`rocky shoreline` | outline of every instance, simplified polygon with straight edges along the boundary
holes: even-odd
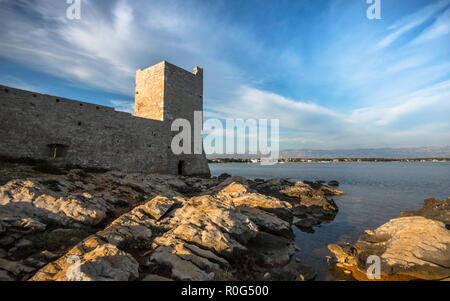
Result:
[[[295,242],[293,227],[312,234],[315,227],[332,221],[338,212],[338,207],[332,198],[344,193],[334,188],[340,184],[333,180],[326,185],[322,182],[292,181],[288,179],[250,180],[225,174],[211,178],[189,177],[152,174],[126,174],[114,171],[74,168],[63,169],[33,164],[1,162],[0,167],[0,281],[101,280],[145,281],[180,280],[313,280],[317,274],[311,266],[295,257],[299,249]],[[337,257],[330,261],[330,272],[340,279],[366,280],[367,259],[371,254],[381,257],[381,280],[441,280],[450,278],[450,198],[443,201],[428,199],[422,208],[414,212],[408,211],[375,230],[367,230],[354,245],[329,245],[329,250]],[[79,262],[79,273],[73,273],[74,261]]]
[[[313,280],[315,271],[292,256],[297,250],[292,229],[295,216],[297,226],[306,231],[313,231],[312,227],[333,219],[339,210],[331,197],[343,193],[320,183],[295,182],[285,179],[249,180],[224,174],[216,178],[203,178],[161,175],[125,174],[113,171],[92,171],[80,169],[56,170],[44,170],[23,164],[10,164],[2,167],[0,194],[0,280],[29,280],[36,281],[59,280]],[[80,272],[75,279],[72,272],[74,260],[79,260]]]
[[[427,199],[418,211],[403,211],[400,216],[391,220],[374,230],[366,230],[364,235],[360,236],[355,244],[343,246],[331,244],[327,247],[336,256],[332,268],[336,272],[340,270],[358,280],[364,281],[369,280],[366,273],[367,269],[373,262],[368,261],[369,256],[375,255],[380,258],[380,278],[370,280],[450,280],[450,197],[445,200]]]

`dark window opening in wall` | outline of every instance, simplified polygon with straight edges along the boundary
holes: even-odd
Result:
[[[81,126],[83,124],[80,122],[78,122],[78,126]]]
[[[63,144],[50,144],[48,145],[50,152],[50,157],[53,158],[60,158],[65,156],[66,155],[68,146]]]
[[[179,161],[178,164],[178,175],[184,175],[185,169],[184,171],[185,167],[185,162],[183,161]]]

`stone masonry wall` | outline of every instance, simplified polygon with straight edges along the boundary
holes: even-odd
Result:
[[[164,173],[177,174],[180,161],[183,161],[183,174],[188,175],[210,175],[205,155],[174,155],[170,147],[173,136],[178,134],[170,130],[171,121],[167,120],[163,121],[139,117],[135,117],[128,113],[116,111],[112,108],[63,98],[20,90],[0,85],[0,155],[15,158],[22,158],[26,157],[45,160],[58,165],[70,164],[91,167],[100,167],[121,170],[125,172]],[[194,110],[190,106],[186,105],[183,110]],[[58,149],[56,159],[54,150],[55,145]]]
[[[135,103],[135,116],[163,121],[164,107],[164,103],[163,99],[164,95],[164,80],[165,66],[164,61],[155,65],[144,70],[140,69],[136,71],[136,80]]]
[[[170,125],[175,119],[182,118],[190,121],[192,138],[191,153],[194,154],[194,111],[203,112],[203,70],[197,66],[192,73],[165,61],[163,61],[149,68],[142,70],[138,70],[136,76],[136,96],[135,115],[139,116],[163,121],[168,127],[170,132]],[[204,154],[200,155],[182,155],[174,156],[171,152],[169,155],[169,161],[184,161],[186,171],[191,170],[195,170],[210,171]],[[198,131],[201,135],[202,124],[200,124]]]

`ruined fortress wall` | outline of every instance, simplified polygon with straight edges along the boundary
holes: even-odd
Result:
[[[68,99],[25,91],[0,85],[0,155],[15,158],[21,158],[25,157],[44,160],[61,165],[71,164],[83,166],[98,167],[121,170],[125,172],[168,173],[174,174],[178,173],[178,164],[182,159],[185,163],[184,174],[209,174],[209,169],[204,155],[185,155],[177,156],[173,155],[170,146],[172,137],[177,133],[170,132],[170,123],[136,117],[128,113],[118,112],[112,108]],[[53,147],[58,146],[58,157],[54,158]]]
[[[155,65],[146,69],[141,69],[136,72],[135,111],[135,115],[140,117],[149,118],[161,121],[166,125],[169,131],[172,123],[175,119],[182,118],[188,120],[191,126],[192,143],[191,148],[192,155],[182,155],[174,156],[171,152],[167,155],[170,162],[183,160],[185,167],[185,172],[188,173],[202,173],[209,174],[209,169],[205,155],[195,155],[193,142],[194,132],[194,111],[203,112],[203,69],[196,67],[193,73],[176,66],[165,61],[163,61]],[[198,130],[201,136],[202,121],[200,118],[200,124]],[[172,137],[178,133],[172,132]]]

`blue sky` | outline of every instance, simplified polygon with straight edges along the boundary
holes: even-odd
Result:
[[[191,71],[196,65],[205,69],[204,100],[205,118],[279,118],[281,127],[280,135],[281,148],[306,148],[323,149],[450,145],[450,0],[381,0],[381,20],[369,20],[366,16],[367,0],[223,1],[148,1],[130,0],[104,1],[82,0],[81,20],[67,20],[65,11],[68,6],[64,0],[0,0],[0,84],[112,106],[132,112],[135,70],[165,60]]]

